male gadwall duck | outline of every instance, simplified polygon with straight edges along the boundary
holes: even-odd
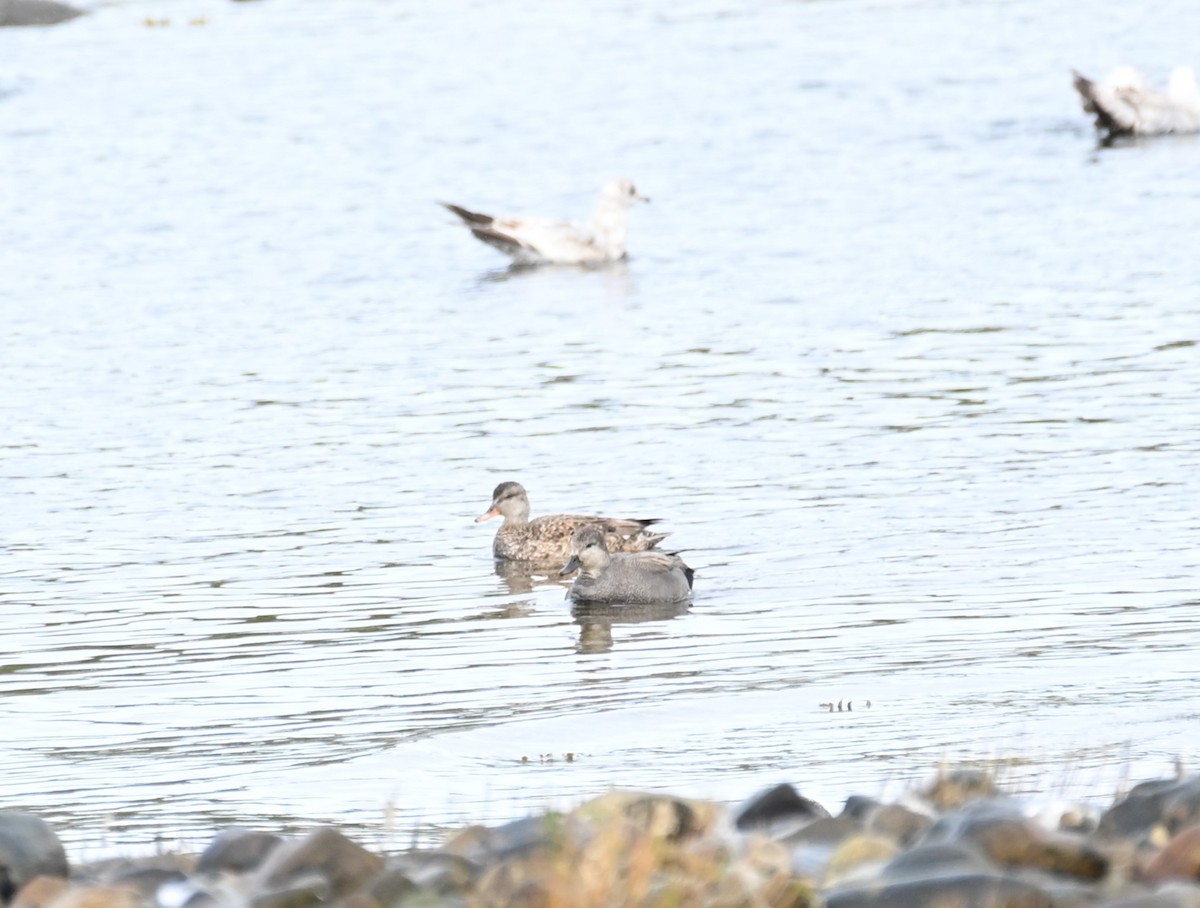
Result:
[[[561,570],[559,575],[566,575],[576,570],[581,571],[566,595],[576,603],[610,604],[614,603],[645,604],[685,601],[691,594],[694,573],[678,555],[655,551],[613,554],[608,551],[604,534],[596,526],[582,526],[572,536],[572,556]]]
[[[650,532],[647,528],[658,521],[653,519],[621,519],[576,515],[551,515],[529,520],[530,506],[525,488],[517,482],[509,481],[500,484],[495,488],[490,509],[475,520],[481,522],[496,516],[503,516],[504,520],[493,541],[494,558],[542,563],[561,564],[570,557],[572,534],[582,526],[597,527],[610,548],[618,552],[639,552],[651,549],[668,534]]]
[[[1085,112],[1093,115],[1097,128],[1109,137],[1121,135],[1154,135],[1200,131],[1200,92],[1194,71],[1189,67],[1178,67],[1172,71],[1166,94],[1149,88],[1145,76],[1131,65],[1118,66],[1104,81],[1095,82],[1074,71],[1074,85],[1081,97]]]
[[[611,181],[603,188],[596,213],[589,225],[545,219],[493,216],[479,213],[448,203],[440,203],[459,217],[478,239],[511,256],[516,264],[598,265],[619,260],[625,257],[628,209],[636,202],[650,200],[639,194],[631,180],[618,178]]]

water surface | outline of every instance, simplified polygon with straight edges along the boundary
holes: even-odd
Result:
[[[1015,789],[1105,797],[1127,776],[1159,775],[1195,753],[1200,382],[1195,225],[1200,222],[1200,144],[1186,137],[1100,149],[1071,91],[1069,72],[1137,62],[1159,80],[1194,49],[1200,6],[1167,0],[1087,18],[1065,2],[800,2],[568,3],[380,2],[227,4],[168,1],[106,5],[65,27],[0,32],[0,303],[4,315],[0,545],[0,713],[5,721],[5,802],[47,815],[77,854],[162,840],[198,845],[226,821],[290,829],[333,821],[374,840],[406,842],[470,820],[498,821],[619,785],[733,799],[783,779],[834,808],[847,793],[894,793],[947,759],[998,763]],[[498,576],[489,557],[493,525],[472,523],[504,479],[526,484],[536,513],[594,511],[661,518],[698,572],[694,606],[683,614],[573,616],[556,581]],[[586,216],[604,179],[628,173],[655,202],[634,212],[629,262],[598,270],[513,272],[434,204],[438,198],[502,212]]]

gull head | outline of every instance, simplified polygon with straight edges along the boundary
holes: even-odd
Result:
[[[602,198],[605,203],[628,208],[637,202],[650,202],[649,198],[639,194],[633,182],[629,178],[619,177],[611,180],[605,185],[602,191]]]
[[[1197,84],[1196,74],[1192,68],[1187,66],[1179,66],[1172,70],[1167,90],[1168,96],[1172,101],[1194,107],[1200,107],[1200,88]]]

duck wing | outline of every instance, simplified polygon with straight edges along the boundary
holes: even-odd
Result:
[[[642,551],[624,556],[636,560],[640,568],[653,573],[670,573],[676,570],[682,571],[687,580],[689,590],[693,587],[694,570],[687,565],[678,554],[658,551]]]

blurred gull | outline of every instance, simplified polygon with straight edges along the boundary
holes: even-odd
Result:
[[[535,218],[499,217],[477,213],[449,203],[441,203],[460,218],[478,239],[513,257],[516,264],[548,264],[593,265],[616,261],[625,257],[628,211],[635,202],[650,200],[639,194],[631,180],[618,178],[608,182],[602,190],[596,213],[591,222],[586,224]]]
[[[1124,135],[1154,135],[1200,131],[1200,92],[1194,71],[1189,67],[1182,66],[1172,70],[1166,94],[1149,88],[1144,75],[1131,65],[1118,66],[1103,82],[1095,82],[1074,71],[1074,84],[1082,99],[1084,111],[1094,116],[1097,128],[1109,136]]]

